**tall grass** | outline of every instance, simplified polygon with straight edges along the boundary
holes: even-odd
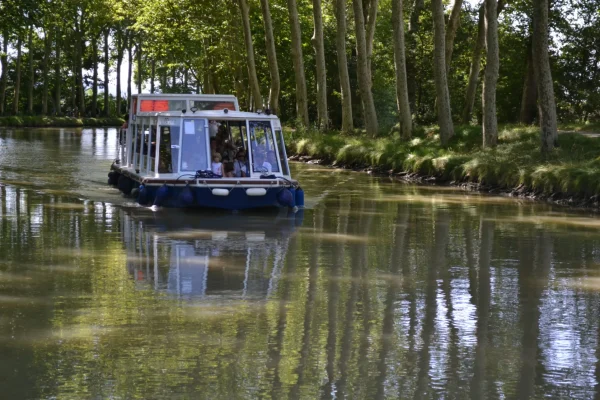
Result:
[[[11,116],[7,117],[0,117],[0,127],[93,127],[112,126],[117,127],[122,125],[124,120],[120,118],[83,118],[61,117],[39,116]]]
[[[539,150],[539,129],[534,127],[508,126],[501,129],[497,147],[492,149],[482,149],[481,127],[459,126],[447,147],[441,147],[437,128],[421,128],[410,141],[402,141],[396,137],[382,137],[374,139],[359,135],[342,135],[337,132],[322,133],[302,131],[286,131],[290,154],[304,155],[337,165],[356,168],[370,167],[383,172],[406,172],[434,178],[441,182],[472,182],[507,189],[520,187],[526,190],[547,195],[558,193],[581,198],[600,194],[600,138],[591,138],[575,133],[566,133],[559,135],[559,147],[546,157],[542,156]]]

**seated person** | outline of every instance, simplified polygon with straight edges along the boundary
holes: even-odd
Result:
[[[212,154],[212,160],[211,169],[214,174],[222,176],[223,175],[222,170],[222,166],[220,153],[215,152],[213,153]]]
[[[265,160],[265,156],[263,152],[259,152],[253,157],[255,158],[254,169],[256,171],[271,173],[272,171],[272,166],[269,162]]]
[[[234,177],[234,167],[233,162],[230,162],[228,161],[223,163],[223,167],[224,171],[223,177],[232,178]]]
[[[222,152],[221,152],[223,159],[223,161],[226,161],[233,162],[235,157],[235,149],[232,144],[230,140],[226,140],[224,144],[224,148]]]
[[[245,150],[243,148],[239,150],[238,151],[236,155],[236,159],[233,164],[234,166],[234,176],[237,177],[247,177],[249,176],[248,172],[248,168],[246,164],[245,154]]]
[[[267,152],[267,159],[266,161],[276,170],[274,171],[278,171],[278,165],[276,156],[274,151],[272,150],[271,150]]]

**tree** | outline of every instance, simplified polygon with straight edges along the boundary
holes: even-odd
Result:
[[[110,30],[107,26],[104,30],[104,92],[104,116],[109,118],[111,114],[109,102],[109,72],[110,68],[109,47],[109,40]]]
[[[528,49],[526,56],[527,58],[525,80],[521,100],[521,104],[519,122],[529,125],[533,123],[537,114],[537,85],[535,77],[533,62],[533,53],[531,39],[527,47]]]
[[[267,59],[269,67],[270,77],[270,88],[268,104],[273,113],[277,115],[279,112],[279,104],[280,82],[279,70],[277,60],[277,56],[275,44],[275,40],[273,34],[273,29],[270,9],[269,0],[261,0],[261,7],[265,32],[265,40]]]
[[[445,51],[446,73],[448,74],[450,70],[452,55],[454,47],[454,41],[458,28],[460,21],[460,16],[463,0],[455,0],[454,3],[449,20],[448,20],[446,33],[445,40]]]
[[[438,122],[440,129],[440,137],[442,145],[447,145],[449,140],[454,134],[454,129],[452,120],[449,91],[447,82],[445,56],[445,28],[443,4],[441,0],[432,0],[432,5],[434,29],[434,73],[437,101],[437,108]]]
[[[247,56],[248,68],[248,73],[253,100],[254,110],[262,109],[262,98],[260,90],[260,86],[258,81],[254,56],[254,51],[250,24],[248,0],[238,0],[238,2],[241,12]]]
[[[366,44],[364,16],[361,0],[352,0],[355,20],[356,44],[358,68],[358,79],[360,91],[360,96],[362,101],[365,119],[365,125],[367,133],[373,137],[377,135],[378,131],[378,124],[376,111],[371,90],[372,83],[368,63],[368,56]]]
[[[412,133],[412,120],[408,95],[408,88],[406,70],[403,8],[403,0],[392,0],[392,20],[394,40],[394,54],[396,77],[396,92],[398,108],[400,119],[400,134],[402,138],[407,139],[411,137]]]
[[[292,56],[295,76],[296,88],[296,113],[298,121],[305,126],[309,125],[307,92],[303,58],[302,55],[302,43],[300,25],[297,7],[296,0],[287,0],[289,17],[289,21],[291,29],[292,49]]]
[[[5,26],[2,33],[3,38],[2,47],[2,52],[0,56],[0,61],[2,68],[2,74],[0,80],[0,115],[4,115],[5,101],[6,92],[8,77],[8,61],[7,57],[8,49],[8,30]]]
[[[533,5],[533,54],[534,70],[537,83],[538,93],[539,116],[541,131],[541,152],[545,154],[551,151],[557,144],[557,124],[556,107],[552,77],[550,67],[548,51],[548,38],[549,34],[548,25],[548,0],[534,0]]]
[[[28,38],[28,57],[29,71],[28,94],[27,92],[28,100],[27,113],[31,115],[33,112],[34,98],[33,100],[34,84],[34,78],[35,80],[34,71],[34,67],[35,61],[34,56],[33,37],[34,33],[33,24],[31,24],[29,29]]]
[[[318,118],[317,125],[320,130],[327,130],[329,126],[329,119],[327,107],[327,81],[325,59],[325,54],[323,36],[323,25],[321,4],[321,0],[313,0],[314,32],[312,39],[313,46],[315,49],[316,56],[317,88],[317,98]]]
[[[484,4],[482,4],[479,9],[477,36],[473,48],[472,56],[467,87],[465,93],[465,98],[464,107],[462,113],[462,122],[466,124],[470,122],[474,104],[481,64],[482,51],[485,44],[485,11]],[[498,16],[506,4],[504,0],[499,0],[496,9]]]
[[[496,9],[497,5],[496,0],[485,0],[486,42],[487,53],[486,54],[486,60],[485,79],[482,98],[483,102],[483,147],[491,147],[497,145],[498,133],[496,107],[496,87],[499,71],[499,55],[497,14]]]
[[[15,115],[19,115],[19,108],[21,77],[21,71],[22,49],[22,35],[19,31],[17,45],[16,73],[14,85],[14,92],[13,111]]]
[[[350,82],[348,70],[348,64],[346,50],[346,0],[335,0],[336,34],[336,47],[338,67],[342,104],[342,131],[347,132],[351,132],[354,128],[352,108],[352,102]]]

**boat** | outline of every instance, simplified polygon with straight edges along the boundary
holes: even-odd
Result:
[[[285,207],[296,210],[304,206],[304,193],[298,182],[291,177],[280,119],[268,111],[240,112],[237,97],[229,95],[184,94],[133,94],[127,124],[119,131],[118,148],[118,158],[111,164],[108,183],[116,187],[124,194],[133,197],[140,205],[149,206],[185,208],[217,208],[235,210],[276,207]],[[238,159],[237,155],[247,156]]]

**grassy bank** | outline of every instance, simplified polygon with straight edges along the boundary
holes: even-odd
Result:
[[[439,137],[436,128],[422,129],[408,143],[395,138],[381,138],[373,139],[360,136],[343,136],[338,133],[320,134],[287,130],[289,154],[305,156],[336,165],[354,168],[371,168],[379,172],[432,178],[441,183],[476,183],[482,188],[512,191],[521,194],[577,199],[581,202],[596,202],[595,198],[589,198],[600,194],[600,139],[587,137],[576,133],[566,133],[559,135],[559,147],[544,160],[539,151],[539,129],[532,127],[507,126],[501,129],[498,146],[494,149],[481,149],[481,127],[456,127],[456,134],[447,148],[439,146]]]
[[[119,127],[123,124],[124,120],[120,118],[82,118],[62,117],[40,116],[11,116],[7,117],[0,117],[0,127]]]

